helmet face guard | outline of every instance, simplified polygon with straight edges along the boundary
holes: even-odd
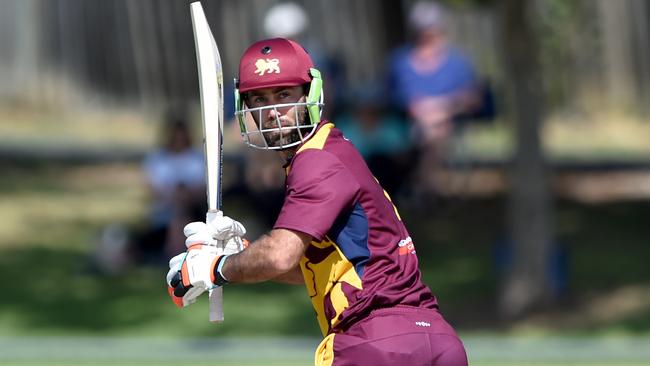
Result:
[[[238,87],[235,88],[235,115],[239,123],[242,138],[245,144],[258,149],[280,150],[296,146],[302,143],[312,135],[321,119],[324,97],[322,91],[322,81],[319,70],[311,67],[309,71],[311,78],[308,95],[294,103],[278,104],[254,108],[247,108]],[[293,126],[283,126],[279,118],[280,114],[279,109],[288,109],[292,112],[295,123]],[[275,111],[276,118],[273,126],[264,126],[265,117],[271,110]],[[238,85],[237,80],[234,85]]]

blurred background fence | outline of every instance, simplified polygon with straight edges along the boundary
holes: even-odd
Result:
[[[196,101],[198,93],[191,25],[186,0],[140,0],[89,1],[77,0],[2,0],[0,16],[0,70],[3,76],[0,92],[4,100],[75,106],[95,96],[105,105],[109,101],[148,110],[161,108],[169,102]],[[650,21],[650,4],[643,0],[583,0],[569,1],[536,1],[537,29],[541,41],[545,91],[555,108],[613,107],[647,115],[650,104]],[[392,48],[405,41],[408,35],[404,19],[408,8],[414,1],[333,0],[329,1],[301,1],[310,17],[309,35],[317,40],[323,52],[335,55],[343,62],[350,85],[374,79],[383,72],[385,57]],[[244,1],[206,1],[204,6],[224,59],[224,67],[228,80],[235,76],[238,58],[249,43],[264,36],[264,15],[277,1],[248,0]],[[490,1],[453,1],[448,22],[451,35],[475,61],[479,72],[498,85],[502,77],[499,60],[500,46],[495,26],[496,16]]]

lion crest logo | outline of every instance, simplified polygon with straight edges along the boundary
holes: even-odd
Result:
[[[280,60],[276,58],[272,59],[265,59],[259,58],[255,63],[256,68],[255,73],[262,76],[267,73],[280,73],[279,61]]]

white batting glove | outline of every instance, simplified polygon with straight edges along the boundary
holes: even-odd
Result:
[[[213,217],[209,225],[203,222],[193,222],[188,224],[183,228],[186,239],[185,243],[188,251],[172,258],[169,263],[170,269],[166,277],[170,295],[178,307],[183,307],[193,304],[202,293],[215,287],[214,283],[214,267],[222,256],[240,252],[248,243],[240,237],[247,232],[242,224],[220,213]]]
[[[239,222],[227,216],[224,216],[222,212],[218,212],[215,216],[208,215],[210,219],[210,221],[206,223],[212,228],[212,235],[214,239],[219,240],[226,240],[232,237],[237,236],[241,237],[246,234],[246,230],[244,226]]]
[[[186,225],[184,229],[184,233],[187,238],[185,243],[187,247],[197,244],[203,244],[216,246],[223,249],[225,254],[234,254],[244,249],[244,241],[242,237],[246,232],[245,228],[241,223],[221,214],[215,217],[211,222],[207,224],[202,222],[193,222]]]
[[[218,242],[214,237],[214,230],[210,226],[203,222],[191,222],[184,227],[184,234],[186,238],[185,244],[187,248],[194,245],[199,244],[203,244],[213,246],[217,246]]]
[[[180,254],[172,258],[169,263],[170,268],[166,277],[170,295],[176,304],[180,307],[188,306],[195,302],[198,297],[205,291],[215,288],[214,268],[223,257],[223,251],[215,246],[196,244],[188,249],[188,251]]]

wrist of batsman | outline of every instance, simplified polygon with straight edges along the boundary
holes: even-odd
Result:
[[[217,257],[213,263],[212,269],[211,274],[212,272],[211,278],[212,282],[217,286],[222,286],[230,282],[228,280],[224,275],[222,270],[227,258],[231,255],[223,255],[218,257]]]

